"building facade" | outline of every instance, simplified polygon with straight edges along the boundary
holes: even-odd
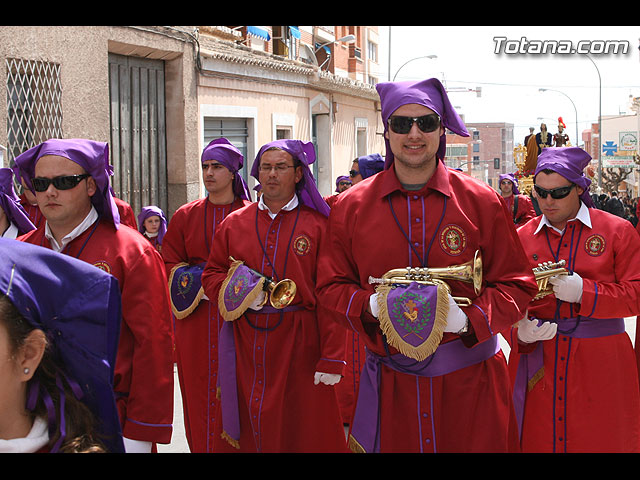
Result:
[[[514,163],[513,152],[514,147],[513,124],[498,122],[490,122],[486,123],[465,123],[470,135],[469,137],[463,137],[447,131],[447,149],[446,162],[449,167],[460,168],[472,176],[488,184],[498,191],[498,177],[504,173],[511,173],[518,170]]]
[[[243,174],[252,187],[256,182],[247,174],[260,146],[277,138],[292,138],[314,142],[318,159],[312,168],[322,195],[333,193],[336,177],[348,173],[353,157],[383,151],[378,95],[373,85],[377,82],[374,57],[377,53],[377,27],[253,26],[184,26],[174,27],[94,26],[10,26],[0,29],[0,77],[0,148],[3,166],[9,166],[16,155],[49,138],[87,138],[110,143],[110,161],[114,168],[113,186],[117,195],[130,203],[137,214],[144,205],[157,204],[170,216],[179,206],[204,195],[199,155],[210,140],[224,136],[241,149],[246,159]]]

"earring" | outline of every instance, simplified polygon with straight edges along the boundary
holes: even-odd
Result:
[[[23,373],[26,374],[24,375],[29,374],[30,370],[28,367],[26,368],[24,368]]]

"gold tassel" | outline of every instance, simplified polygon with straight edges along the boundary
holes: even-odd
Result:
[[[237,449],[240,449],[239,441],[236,440],[232,438],[224,431],[221,434],[221,438],[222,438],[228,442],[231,446]]]
[[[442,284],[437,284],[437,302],[433,328],[427,340],[418,347],[414,347],[409,344],[404,342],[392,324],[387,307],[387,295],[392,287],[388,285],[379,285],[376,290],[379,294],[377,299],[379,311],[380,328],[387,338],[389,344],[395,348],[405,356],[421,361],[433,354],[439,346],[443,336],[446,325],[446,321],[449,310],[448,293],[447,287]]]
[[[177,319],[182,319],[190,315],[198,306],[204,295],[204,290],[201,286],[198,292],[191,305],[186,309],[181,311],[177,310],[173,302],[173,299],[171,299],[171,308],[173,313]],[[175,265],[172,269],[168,281],[169,290],[172,284],[174,275],[178,269],[190,265],[184,262]]]
[[[220,313],[226,321],[233,321],[240,317],[244,313],[260,294],[263,290],[265,278],[261,277],[256,286],[244,299],[240,305],[236,309],[231,312],[227,311],[224,301],[224,293],[237,268],[244,263],[241,261],[237,260],[232,262],[226,278],[223,283],[220,290],[218,300],[218,308]]]

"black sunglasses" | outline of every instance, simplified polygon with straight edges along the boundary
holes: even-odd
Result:
[[[440,125],[440,118],[436,113],[417,117],[395,116],[390,116],[388,123],[391,130],[396,133],[401,134],[408,134],[414,123],[416,123],[422,132],[427,133],[435,131]]]
[[[547,195],[551,195],[551,198],[556,199],[561,199],[567,197],[571,191],[576,185],[572,183],[571,185],[548,190],[538,186],[534,185],[535,190],[538,196],[543,199],[547,198]]]
[[[355,176],[360,174],[360,172],[355,170],[350,170],[349,172],[349,176],[351,177],[355,177]]]
[[[31,179],[31,182],[35,191],[40,192],[45,192],[51,183],[58,190],[68,190],[73,188],[79,184],[84,179],[90,177],[89,173],[79,175],[59,176],[51,179],[49,178],[36,177]]]

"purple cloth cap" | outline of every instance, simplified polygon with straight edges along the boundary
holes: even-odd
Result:
[[[117,229],[120,223],[120,216],[111,191],[110,177],[113,173],[113,168],[109,163],[109,148],[107,143],[84,139],[50,139],[24,152],[15,158],[15,163],[19,170],[19,175],[24,181],[28,189],[34,191],[30,180],[35,176],[36,164],[41,157],[48,155],[54,155],[66,158],[80,165],[95,180],[98,190],[91,198],[92,203],[101,217],[111,220]]]
[[[20,199],[14,190],[13,179],[14,173],[12,169],[8,168],[0,168],[0,207],[4,212],[8,220],[16,226],[20,235],[22,235],[36,228],[29,218],[26,212],[20,203]]]
[[[234,194],[238,197],[247,200],[251,200],[250,192],[246,183],[239,171],[243,166],[244,162],[244,158],[241,152],[225,138],[219,138],[211,141],[204,149],[201,156],[201,163],[210,160],[215,160],[222,164],[234,174],[234,182],[233,186]]]
[[[584,150],[578,147],[548,147],[543,149],[538,157],[534,178],[534,183],[536,175],[543,170],[548,169],[558,173],[569,181],[584,189],[584,191],[580,198],[589,208],[594,208],[595,206],[589,194],[589,189],[591,181],[583,171],[588,166],[592,159],[590,155]]]
[[[499,177],[499,184],[504,180],[510,180],[513,186],[512,191],[514,195],[519,195],[520,193],[518,187],[518,182],[513,173],[504,173],[506,174],[501,174]]]
[[[342,176],[338,176],[336,179],[336,190],[334,191],[338,192],[340,191],[339,189],[339,185],[341,181],[346,181],[350,183],[352,183],[349,176],[344,176],[344,175]]]
[[[385,166],[385,160],[380,153],[375,153],[364,156],[358,157],[358,161],[359,171],[363,179],[367,178],[383,170]]]
[[[423,81],[383,82],[376,85],[381,101],[382,117],[385,134],[388,130],[388,121],[390,116],[400,107],[407,104],[417,104],[422,105],[432,110],[440,116],[442,125],[458,135],[468,137],[469,134],[464,123],[449,101],[445,88],[438,79],[432,78]],[[444,160],[446,151],[446,131],[441,135],[439,148],[437,154],[437,159]],[[388,141],[385,137],[386,150],[385,161],[385,170],[391,167],[394,157]]]
[[[158,243],[162,244],[162,241],[167,229],[167,220],[165,215],[161,208],[154,206],[144,206],[141,210],[137,218],[138,228],[140,233],[144,234],[146,230],[144,226],[144,221],[148,218],[152,216],[157,216],[161,219],[161,224],[158,233]]]
[[[113,380],[121,321],[121,298],[117,278],[88,263],[43,247],[14,240],[0,238],[0,295],[6,296],[30,325],[41,330],[46,334],[53,357],[70,383],[83,390],[76,395],[86,403],[99,420],[99,432],[107,436],[102,439],[110,452],[124,453],[119,419],[113,389]],[[37,377],[30,380],[28,406],[33,400],[32,395],[38,394],[50,406],[47,396],[37,389],[38,384]],[[50,427],[63,429],[62,423],[58,424],[58,416],[50,418]]]
[[[277,148],[285,151],[290,154],[293,158],[299,160],[303,170],[303,176],[296,186],[296,192],[298,195],[300,203],[309,206],[328,218],[330,208],[323,198],[317,188],[310,166],[316,159],[316,155],[314,145],[310,142],[303,142],[299,140],[287,139],[282,139],[270,142],[262,146],[257,155],[251,169],[251,175],[259,181],[259,170],[260,160],[263,153],[271,148]]]

